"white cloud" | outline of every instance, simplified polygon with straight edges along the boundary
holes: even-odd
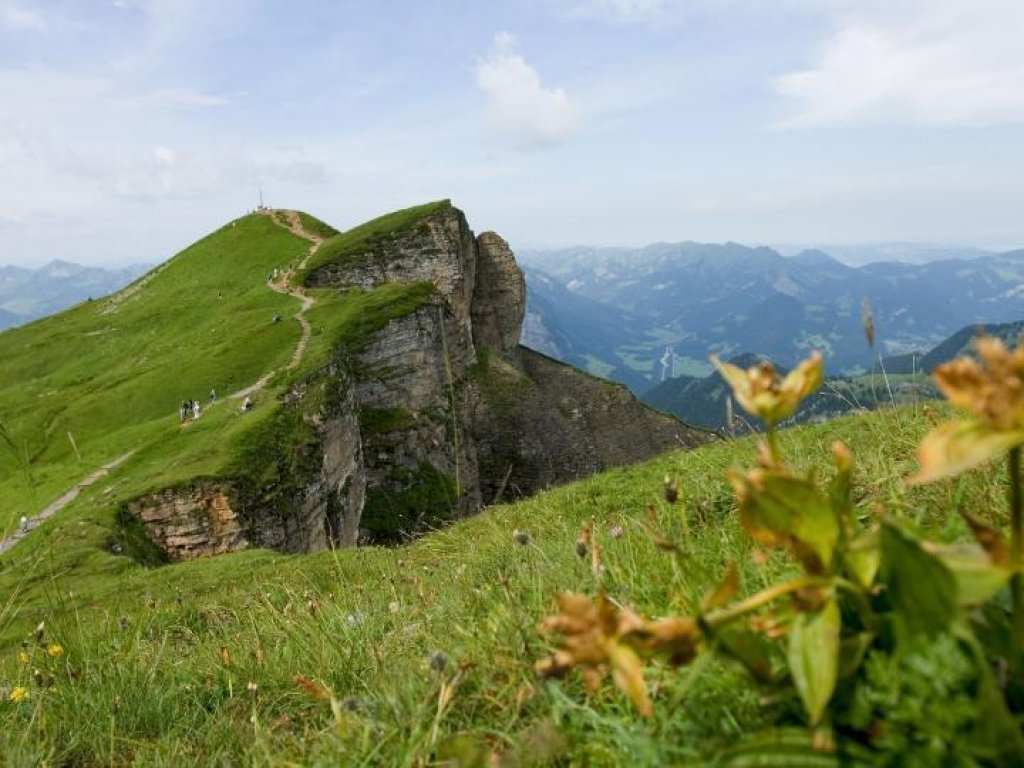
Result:
[[[813,68],[778,76],[773,83],[777,92],[798,104],[797,111],[782,124],[791,127],[826,125],[958,125],[977,126],[1024,122],[1024,49],[1018,37],[1024,26],[1024,3],[1019,0],[895,0],[892,4],[842,15],[833,34],[824,42]]]
[[[516,52],[516,38],[507,32],[500,32],[495,36],[494,45],[489,55],[478,63],[476,70],[476,85],[489,97],[485,118],[489,127],[497,134],[523,148],[541,148],[559,145],[575,134],[579,127],[581,116],[580,107],[560,88],[547,88],[542,83],[539,73]]]
[[[16,30],[26,30],[38,32],[44,32],[48,29],[46,23],[42,16],[32,11],[14,4],[8,0],[0,0],[0,26]]]

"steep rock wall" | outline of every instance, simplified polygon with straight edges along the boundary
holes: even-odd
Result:
[[[292,388],[229,477],[177,491],[167,490],[136,500],[131,509],[172,561],[256,546],[298,553],[365,543],[395,543],[456,518],[475,513],[484,505],[583,477],[607,467],[639,461],[674,448],[695,446],[713,437],[642,406],[624,387],[595,378],[518,345],[525,309],[525,281],[508,244],[493,232],[474,237],[461,211],[445,203],[411,227],[375,237],[372,246],[317,269],[305,280],[309,286],[371,289],[386,283],[432,283],[436,295],[353,344],[335,350],[323,368]]]
[[[402,540],[420,530],[478,511],[480,504],[475,446],[469,438],[469,409],[465,399],[465,380],[472,361],[472,345],[458,333],[459,323],[450,305],[441,297],[406,316],[392,321],[371,337],[356,357],[354,390],[363,418],[362,432],[367,481],[369,489],[362,525],[365,540],[383,542]]]
[[[689,427],[672,418],[645,407],[623,386],[584,373],[525,347],[516,349],[516,365],[494,358],[475,379],[476,397],[473,418],[473,436],[479,459],[481,493],[485,503],[527,495],[552,486],[581,478],[607,468],[638,462],[669,450],[695,447],[711,439],[711,433]]]
[[[484,232],[477,239],[477,285],[471,304],[473,339],[476,347],[491,350],[503,356],[513,353],[518,347],[526,306],[526,287],[525,278],[507,242],[494,232]]]
[[[446,203],[439,211],[423,219],[414,227],[396,233],[382,243],[378,241],[372,248],[351,254],[340,263],[326,265],[314,271],[305,282],[310,287],[360,288],[369,289],[389,283],[431,282],[446,300],[455,319],[457,330],[453,335],[454,343],[472,345],[472,323],[470,309],[476,285],[476,245],[474,237],[462,211]]]

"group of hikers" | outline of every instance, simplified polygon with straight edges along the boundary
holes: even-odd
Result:
[[[182,402],[179,408],[180,421],[183,423],[190,419],[195,420],[199,419],[202,410],[200,402],[196,400],[189,399]],[[247,395],[244,399],[241,410],[244,412],[252,411],[253,405],[251,398]],[[210,406],[216,403],[217,399],[217,395],[215,390],[211,389],[209,393]]]
[[[190,418],[197,419],[201,416],[201,406],[198,400],[187,400],[182,402],[179,411],[181,423],[183,423]]]

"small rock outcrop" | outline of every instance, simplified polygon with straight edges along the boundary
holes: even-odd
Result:
[[[129,503],[129,509],[144,525],[150,538],[172,562],[204,556],[216,555],[247,548],[250,544],[227,492],[215,485],[203,483],[184,491],[166,490]]]
[[[483,505],[530,493],[613,466],[636,462],[673,448],[692,447],[713,437],[645,407],[622,386],[588,375],[519,345],[526,303],[526,282],[506,241],[490,231],[475,238],[462,213],[445,201],[411,225],[372,238],[364,246],[310,272],[305,283],[313,287],[371,291],[385,284],[419,285],[426,298],[364,335],[355,346],[339,347],[321,369],[284,395],[274,419],[228,477],[152,494],[132,502],[131,510],[171,561],[258,546],[298,553],[360,543],[393,543],[480,510]]]
[[[526,305],[526,282],[522,271],[518,266],[508,243],[494,232],[484,232],[477,239],[477,285],[471,305],[471,313],[474,345],[478,348],[491,350],[505,356],[514,351],[519,344]]]

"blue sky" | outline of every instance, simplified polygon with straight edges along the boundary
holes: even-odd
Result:
[[[475,230],[495,229],[520,248],[575,244],[622,245],[667,240],[827,243],[910,241],[968,244],[992,248],[1024,247],[1021,193],[1024,185],[1024,2],[1016,0],[403,0],[313,2],[260,0],[0,0],[0,263],[40,264],[54,257],[100,264],[159,261],[253,205],[261,185],[270,205],[305,209],[342,228],[395,208],[448,196],[466,211]]]

